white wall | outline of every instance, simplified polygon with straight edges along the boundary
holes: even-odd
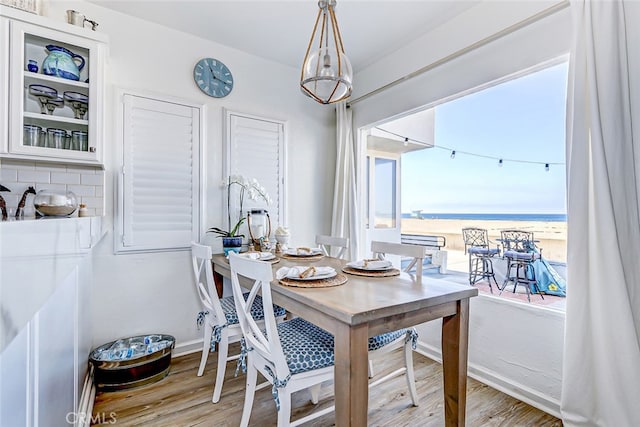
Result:
[[[469,351],[469,374],[484,382],[559,417],[559,402],[561,390],[564,323],[564,313],[521,304],[515,304],[484,295],[473,299],[471,305]],[[424,106],[437,103],[503,77],[567,54],[570,50],[571,30],[570,10],[566,8],[552,15],[392,88],[352,105],[356,128],[366,127]],[[497,32],[509,27],[549,6],[550,2],[517,2],[485,1],[357,74],[354,78],[356,89],[355,98],[436,61]],[[436,360],[440,357],[440,321],[419,326],[421,349]]]
[[[160,94],[206,105],[205,166],[205,191],[206,203],[203,228],[224,224],[221,192],[223,141],[223,107],[236,111],[287,121],[288,172],[288,218],[294,244],[311,242],[317,232],[325,232],[330,229],[331,206],[320,201],[332,199],[335,156],[335,116],[332,108],[313,103],[301,94],[298,86],[299,70],[281,65],[205,40],[81,1],[56,1],[46,4],[45,15],[64,22],[66,9],[74,9],[99,23],[98,30],[107,34],[110,40],[107,70],[106,143],[106,221],[113,223],[113,196],[116,173],[115,145],[117,141],[115,92],[118,87]],[[151,332],[167,333],[175,336],[179,347],[201,338],[201,332],[196,330],[197,298],[191,279],[189,251],[113,256],[113,231],[98,249],[94,264],[95,280],[94,301],[94,346],[121,337]],[[192,76],[194,64],[204,56],[221,59],[233,71],[235,84],[232,94],[222,99],[214,99],[203,94],[194,84]],[[210,236],[203,236],[204,240],[211,241]]]

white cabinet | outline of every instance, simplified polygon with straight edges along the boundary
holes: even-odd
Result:
[[[6,141],[0,150],[0,155],[4,157],[101,165],[103,161],[103,138],[104,72],[106,49],[106,37],[99,33],[64,23],[53,22],[47,19],[0,6],[0,31],[4,37],[0,37],[0,59],[7,58],[9,66],[0,71],[0,94],[9,94],[0,98],[5,105],[1,106],[0,124],[4,120],[7,124],[8,134],[0,136]]]

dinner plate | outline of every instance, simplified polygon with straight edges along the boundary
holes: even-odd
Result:
[[[336,276],[338,272],[334,271],[327,273],[323,274],[319,274],[309,277],[299,278],[301,277],[288,277],[287,275],[287,279],[289,279],[299,281],[303,281],[318,280],[331,278]]]
[[[364,267],[362,261],[353,261],[355,262],[351,262],[347,263],[347,267],[348,266],[355,269],[366,271],[384,271],[389,270],[394,268],[392,264],[385,266],[372,267],[370,266]]]
[[[292,248],[285,251],[284,253],[289,256],[307,257],[320,255],[322,254],[322,250],[318,248],[311,248],[311,252],[308,252],[298,253],[296,249]]]

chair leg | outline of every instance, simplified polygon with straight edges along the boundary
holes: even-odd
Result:
[[[318,403],[319,401],[319,396],[321,388],[321,383],[317,383],[319,384],[315,384],[309,388],[311,395],[311,401],[314,405]]]
[[[246,387],[245,394],[245,398],[241,420],[240,425],[242,427],[247,427],[249,423],[253,403],[255,395],[257,378],[257,370],[251,360],[247,360]],[[247,359],[251,358],[251,354],[247,355]]]
[[[277,427],[287,427],[290,425],[291,415],[291,395],[289,391],[285,388],[280,388],[278,395],[280,406],[277,416]]]
[[[208,322],[206,318],[205,320],[204,328],[203,345],[201,359],[198,371],[197,376],[202,376],[206,365],[211,346],[212,326]]]
[[[404,351],[406,372],[405,373],[407,384],[409,391],[412,400],[413,406],[419,406],[418,396],[416,390],[414,370],[413,359],[413,352],[412,345],[411,341],[404,343]]]
[[[495,277],[493,271],[492,262],[489,258],[485,257],[484,256],[482,260],[483,262],[483,278],[488,282],[490,289],[490,291],[493,295],[493,289],[490,278],[493,277],[495,282]]]
[[[469,253],[469,281],[470,285],[474,285],[473,276],[472,259],[472,255],[473,254]]]
[[[228,346],[229,348],[227,328],[224,328],[221,334],[221,339],[218,345],[218,358],[216,379],[214,389],[212,400],[213,403],[217,403],[220,399],[226,369],[228,354]]]

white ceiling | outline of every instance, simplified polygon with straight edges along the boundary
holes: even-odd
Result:
[[[262,0],[247,1],[197,0],[88,0],[95,4],[166,26],[293,67],[301,66],[318,9],[316,0],[294,0],[284,1]],[[391,0],[337,0],[336,15],[346,51],[355,73],[408,42],[429,31],[480,2],[482,0],[415,0],[411,1]]]

